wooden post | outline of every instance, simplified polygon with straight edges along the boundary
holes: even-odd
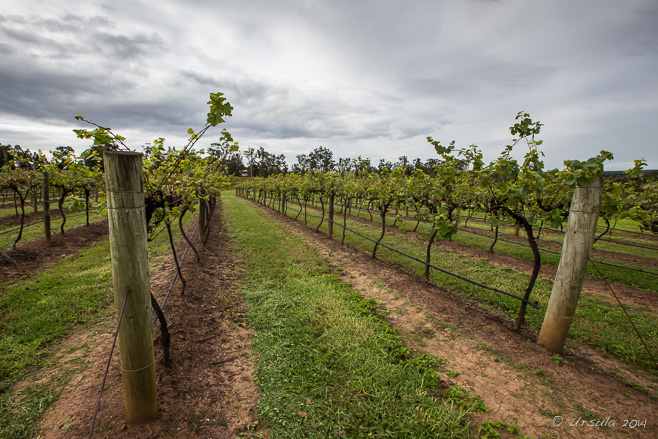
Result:
[[[334,214],[334,204],[335,192],[333,189],[330,193],[329,197],[328,218],[328,236],[331,240],[333,238]]]
[[[200,240],[202,247],[206,241],[207,229],[207,213],[208,207],[207,203],[204,199],[200,199],[199,204],[199,219],[198,217],[199,224]]]
[[[595,234],[601,203],[603,181],[602,177],[598,177],[590,187],[576,187],[571,206],[560,260],[547,310],[537,342],[552,352],[561,354],[573,319],[586,273],[589,257]]]
[[[34,189],[33,187],[32,197],[33,213],[37,213],[38,211],[38,186],[35,185]]]
[[[48,172],[43,172],[43,211],[44,233],[45,239],[48,244],[51,240],[51,226],[50,205],[49,182],[49,176]]]
[[[126,418],[128,422],[141,422],[156,419],[158,414],[156,379],[151,323],[152,320],[149,275],[146,220],[142,176],[142,154],[133,152],[105,151],[104,156],[110,245],[115,305],[119,314],[128,290],[124,313],[118,336],[121,361]]]

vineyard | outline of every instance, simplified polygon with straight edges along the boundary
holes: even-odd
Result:
[[[562,170],[545,170],[538,135],[542,125],[520,112],[510,132],[517,138],[494,161],[486,164],[478,147],[460,148],[427,138],[440,158],[431,169],[373,168],[359,157],[334,168],[243,179],[232,187],[227,168],[239,145],[225,129],[208,152],[193,149],[202,136],[231,116],[232,106],[218,93],[210,95],[208,121],[182,149],[167,147],[161,138],[136,155],[113,130],[76,116],[92,130],[75,130],[77,135],[95,145],[80,155],[62,146],[50,155],[15,149],[2,156],[0,190],[0,438],[55,437],[575,437],[651,437],[658,432],[658,324],[658,183],[647,175],[643,159],[619,177],[608,177],[602,170],[613,154],[605,151],[587,161],[567,160]],[[562,283],[577,291],[568,303],[555,304]],[[558,329],[547,329],[555,308],[560,312]],[[527,150],[520,163],[513,156],[520,146]]]

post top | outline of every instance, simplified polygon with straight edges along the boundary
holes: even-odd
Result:
[[[144,155],[140,152],[132,151],[122,151],[112,150],[108,150],[103,152],[104,155],[125,155],[140,156]]]

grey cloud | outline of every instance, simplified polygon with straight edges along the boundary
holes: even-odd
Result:
[[[114,58],[110,61],[120,62],[148,54],[152,55],[164,49],[163,39],[156,33],[147,34],[139,33],[129,35],[116,32],[113,25],[107,18],[98,16],[85,17],[69,14],[57,19],[46,19],[35,16],[0,16],[1,32],[5,40],[17,46],[15,53],[21,52],[26,56],[36,56],[57,61],[75,59],[82,61],[84,57],[92,57],[101,62],[111,60],[103,60],[103,57]]]
[[[237,129],[250,131],[265,137],[273,137],[286,139],[331,137],[347,140],[357,140],[370,138],[391,137],[403,139],[427,132],[432,128],[432,124],[413,122],[408,124],[398,121],[400,117],[409,122],[400,109],[404,106],[398,103],[402,98],[382,93],[362,92],[355,91],[342,96],[331,89],[306,89],[289,85],[284,85],[265,79],[247,78],[226,80],[219,77],[213,77],[196,72],[184,71],[181,76],[205,87],[220,87],[236,110],[230,125]]]
[[[184,3],[167,0],[155,8],[144,3],[118,0],[110,5],[85,4],[86,15],[69,0],[62,0],[61,6],[75,12],[68,15],[0,15],[0,91],[0,123],[13,117],[41,118],[49,123],[70,123],[74,114],[81,113],[120,132],[124,129],[145,133],[145,138],[183,134],[188,127],[197,128],[205,120],[208,92],[223,91],[236,110],[226,125],[239,142],[242,137],[287,151],[292,148],[334,145],[356,154],[411,155],[413,150],[426,151],[424,136],[490,145],[498,154],[509,134],[506,129],[518,110],[526,110],[546,124],[546,143],[556,167],[574,151],[597,151],[611,143],[625,163],[630,160],[622,155],[649,156],[650,166],[656,166],[651,121],[656,118],[655,94],[658,88],[654,73],[658,67],[658,4],[653,0],[636,0],[624,5],[614,0],[513,3],[493,0],[440,1],[411,0],[403,4],[392,0],[312,2],[294,0],[241,2],[194,0]],[[180,18],[194,15],[192,25]]]
[[[85,17],[74,15],[66,15],[56,19],[46,19],[35,16],[0,16],[0,34],[6,42],[0,49],[6,55],[0,68],[0,81],[3,97],[0,103],[0,113],[17,115],[32,120],[70,122],[74,115],[101,108],[98,112],[104,120],[98,120],[101,124],[116,122],[131,126],[143,119],[151,120],[161,118],[164,123],[171,123],[172,117],[167,118],[168,111],[158,111],[164,105],[157,103],[139,118],[137,113],[139,106],[132,102],[140,97],[131,92],[148,79],[142,68],[129,67],[128,62],[137,58],[152,56],[162,50],[164,43],[158,35],[140,33],[128,34],[115,31],[111,22],[106,18],[97,16]]]

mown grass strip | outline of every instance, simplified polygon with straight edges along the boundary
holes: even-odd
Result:
[[[596,296],[584,292],[581,296],[576,315],[569,334],[576,340],[593,345],[627,363],[639,365],[653,370],[653,362],[634,333],[622,310],[615,302],[607,302]],[[490,264],[487,259],[479,259],[433,248],[432,253],[433,263],[447,270],[490,286],[522,296],[529,282],[529,276],[511,269]],[[485,308],[502,310],[511,319],[515,318],[520,304],[518,300],[479,288],[444,274],[431,270],[431,280],[438,285],[478,301],[479,305]],[[658,352],[658,329],[655,312],[641,307],[625,305],[655,357]],[[540,310],[529,309],[526,318],[527,325],[536,331],[540,329],[552,289],[552,281],[538,278],[530,300],[539,301]],[[390,246],[410,255],[425,260],[426,243],[388,232],[382,241]],[[391,262],[420,277],[424,271],[425,266],[381,247],[376,255],[381,259]],[[348,220],[347,227],[373,239],[377,239],[381,233],[379,225]],[[348,232],[345,242],[368,252],[372,251],[373,243]],[[314,229],[321,220],[308,216],[308,226]],[[287,214],[293,218],[298,214],[291,209]],[[333,234],[340,241],[342,230]],[[326,221],[320,230],[326,233]],[[303,222],[303,214],[298,218]]]
[[[226,224],[243,261],[246,281],[245,298],[249,308],[249,323],[256,330],[253,346],[257,356],[258,382],[263,392],[258,408],[259,415],[271,437],[303,438],[328,437],[434,438],[465,437],[470,434],[470,413],[486,410],[481,399],[460,388],[443,386],[440,378],[443,360],[425,355],[413,355],[402,343],[396,332],[383,319],[383,315],[373,300],[365,300],[348,284],[342,283],[330,267],[303,241],[286,233],[278,222],[263,215],[247,201],[228,194],[223,202],[228,214]]]
[[[59,342],[72,333],[76,327],[88,328],[99,324],[103,331],[113,330],[111,317],[115,314],[112,291],[109,240],[105,240],[64,259],[56,265],[25,280],[6,287],[0,294],[0,438],[24,438],[33,437],[37,431],[37,422],[40,416],[57,397],[71,374],[84,366],[58,368],[57,372],[34,384],[27,382],[17,385],[22,380],[29,380],[32,375],[44,368],[54,365],[53,353],[57,351]],[[168,238],[165,232],[149,244],[149,265],[153,273],[170,253]],[[185,221],[187,228],[193,219],[191,214]],[[180,232],[173,235],[178,242]]]

